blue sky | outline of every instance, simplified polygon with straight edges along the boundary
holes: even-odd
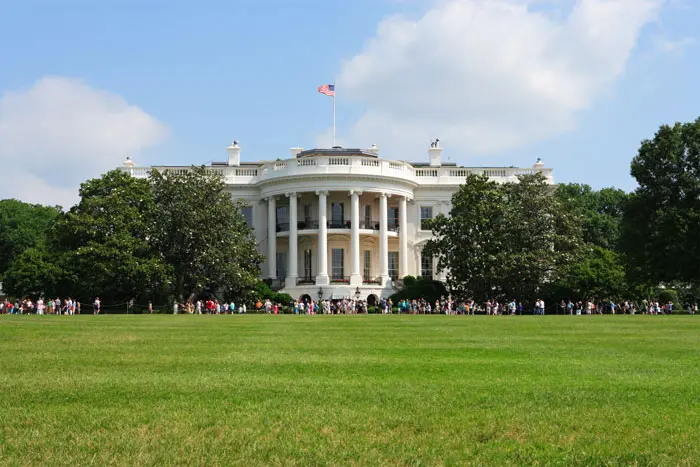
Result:
[[[554,169],[558,181],[634,189],[628,166],[641,140],[652,136],[661,123],[692,120],[700,116],[700,50],[695,31],[700,21],[700,5],[690,0],[403,0],[314,1],[310,0],[164,1],[76,1],[0,0],[0,168],[8,181],[0,190],[0,197],[15,197],[33,202],[69,204],[74,201],[80,181],[120,164],[127,154],[141,164],[189,165],[225,159],[225,147],[234,137],[242,142],[244,160],[286,158],[292,145],[308,148],[330,144],[331,101],[315,91],[317,86],[337,79],[338,137],[345,147],[364,147],[379,144],[383,158],[425,160],[430,138],[440,137],[449,160],[468,166],[530,166],[538,156]]]

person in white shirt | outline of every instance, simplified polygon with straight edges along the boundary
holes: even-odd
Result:
[[[43,298],[39,298],[39,299],[37,302],[37,314],[39,315],[43,315],[44,313],[44,303]]]

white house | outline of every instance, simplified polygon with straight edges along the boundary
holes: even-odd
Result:
[[[294,297],[327,298],[357,297],[371,302],[394,293],[397,280],[407,275],[432,277],[436,271],[434,259],[421,253],[432,232],[424,228],[424,221],[440,213],[448,214],[451,207],[451,197],[469,173],[485,174],[499,182],[517,181],[517,175],[540,172],[553,184],[552,170],[539,161],[531,168],[480,168],[460,167],[442,160],[442,149],[436,140],[428,150],[428,163],[415,163],[381,158],[375,145],[369,149],[347,149],[339,147],[307,150],[292,148],[290,158],[271,161],[241,162],[241,147],[235,142],[227,148],[229,160],[225,163],[213,163],[209,170],[222,176],[232,197],[245,203],[243,213],[254,231],[259,251],[267,258],[262,268],[264,277],[272,281],[273,287]],[[146,177],[150,167],[137,167],[127,158],[122,169],[137,177]],[[185,171],[190,167],[153,167],[162,171]]]

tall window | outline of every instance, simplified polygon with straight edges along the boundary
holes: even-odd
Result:
[[[388,210],[388,226],[389,230],[396,230],[398,226],[399,220],[399,211],[398,207],[389,207]]]
[[[245,206],[241,208],[241,212],[244,217],[249,228],[253,228],[253,207],[251,206]]]
[[[289,229],[288,206],[282,206],[277,208],[277,223],[278,231],[285,231]]]
[[[305,204],[303,207],[303,211],[304,223],[307,229],[311,227],[312,217],[312,208],[311,204]]]
[[[312,280],[312,249],[308,249],[304,251],[304,280],[308,281]]]
[[[371,279],[371,251],[369,250],[365,250],[363,254],[364,258],[363,275],[363,280],[368,283]]]
[[[367,204],[364,208],[364,228],[368,229],[372,229],[373,228],[371,214],[372,216],[372,206]]]
[[[331,221],[332,227],[339,228],[343,226],[344,214],[344,207],[343,203],[331,203]]]
[[[421,253],[421,276],[425,279],[433,279],[433,257],[424,253]]]
[[[388,252],[388,273],[392,280],[397,280],[399,273],[399,252]]]
[[[332,248],[332,280],[342,280],[344,277],[344,249],[340,248]]]
[[[276,257],[276,276],[281,279],[286,277],[287,273],[287,252],[277,252]]]
[[[420,210],[421,222],[421,230],[429,230],[428,226],[427,225],[427,221],[431,220],[433,217],[433,207],[431,206],[421,206]]]

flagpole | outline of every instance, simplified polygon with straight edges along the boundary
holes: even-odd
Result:
[[[333,85],[334,85],[333,102],[333,147],[337,146],[336,145],[336,113],[335,98],[336,100],[335,93],[335,79]]]

